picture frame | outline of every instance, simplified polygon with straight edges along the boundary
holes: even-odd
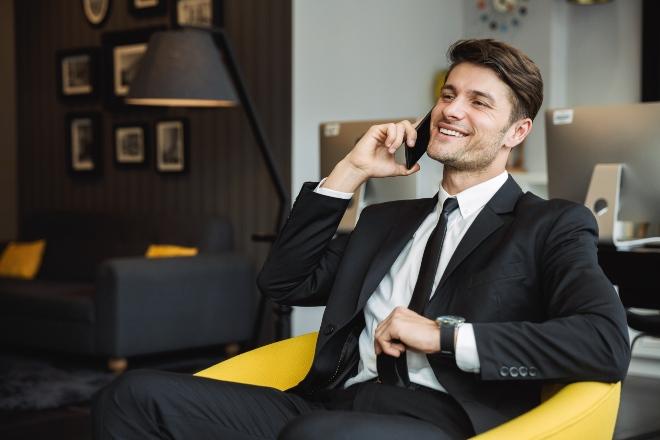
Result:
[[[132,15],[139,17],[163,15],[167,12],[167,4],[169,0],[127,0],[128,5],[128,9]]]
[[[136,71],[140,61],[147,49],[149,39],[154,32],[165,30],[165,27],[152,27],[123,32],[110,32],[102,35],[104,69],[112,73],[105,80],[105,106],[112,109],[120,108],[125,105],[124,98],[128,93],[131,81]]]
[[[223,23],[223,0],[174,0],[172,11],[172,28],[179,28],[184,26],[205,27],[222,27]]]
[[[56,56],[56,67],[59,97],[63,99],[94,98],[98,96],[101,83],[99,79],[100,66],[99,65],[99,48],[77,48],[79,49],[63,50],[57,51]]]
[[[148,125],[145,123],[124,123],[120,124],[115,124],[113,128],[113,155],[116,167],[139,167],[143,166],[147,163],[149,140]]]
[[[67,168],[70,173],[80,175],[98,175],[101,171],[101,155],[102,145],[101,122],[101,114],[98,112],[79,112],[67,114],[65,119],[66,147],[66,154]]]
[[[157,121],[154,128],[155,134],[155,162],[156,170],[160,173],[184,173],[189,170],[188,120],[184,118],[177,119],[166,119]]]
[[[102,26],[107,19],[110,13],[111,4],[111,0],[81,0],[81,4],[84,15],[89,25],[97,28]]]

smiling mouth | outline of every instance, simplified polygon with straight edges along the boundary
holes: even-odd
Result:
[[[445,128],[439,128],[439,132],[445,135],[460,138],[465,137],[466,135],[457,131]]]

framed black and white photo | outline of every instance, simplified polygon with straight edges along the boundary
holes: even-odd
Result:
[[[71,113],[66,116],[66,149],[67,167],[69,171],[75,174],[99,174],[101,167],[101,158],[100,154],[101,148],[101,122],[100,113],[96,112],[88,112],[84,113]]]
[[[101,27],[109,15],[111,0],[82,0],[82,9],[85,17],[90,25],[94,27]]]
[[[57,51],[57,75],[59,87],[59,95],[63,98],[82,98],[97,97],[99,85],[98,76],[99,69],[98,66],[99,59],[98,54],[98,50],[94,48],[82,48],[80,49]]]
[[[188,26],[203,27],[221,27],[223,22],[222,5],[222,0],[175,0],[172,15],[172,19],[174,27]]]
[[[167,6],[168,0],[127,0],[128,4],[128,8],[130,12],[134,15],[139,17],[144,16],[152,16],[165,14],[167,10]]]
[[[175,119],[171,120],[162,120],[157,122],[155,127],[156,137],[156,170],[163,173],[181,173],[187,171],[189,158],[187,140],[187,120],[183,119]]]
[[[124,105],[124,98],[128,93],[130,86],[141,60],[147,49],[149,39],[152,33],[165,29],[162,27],[154,27],[125,32],[114,32],[103,34],[102,38],[105,70],[112,73],[106,81],[106,106],[111,107],[119,107]]]
[[[114,126],[114,155],[115,163],[121,167],[125,167],[141,166],[146,164],[148,140],[147,124],[118,124]]]

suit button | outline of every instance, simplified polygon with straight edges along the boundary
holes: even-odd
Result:
[[[525,377],[528,375],[528,371],[527,367],[523,366],[522,366],[518,368],[519,373],[521,377]]]
[[[510,376],[513,377],[518,377],[519,373],[519,371],[517,367],[510,367],[509,372]]]
[[[534,367],[529,367],[529,376],[531,377],[535,377],[537,374],[537,369]]]
[[[324,333],[325,335],[329,335],[333,333],[335,329],[335,326],[331,324],[327,324],[324,329]]]
[[[508,367],[504,366],[502,366],[499,371],[500,375],[503,377],[504,377],[508,376],[509,372],[509,371]]]

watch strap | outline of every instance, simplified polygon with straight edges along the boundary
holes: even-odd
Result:
[[[455,337],[456,327],[455,325],[443,323],[440,327],[440,354],[444,356],[453,357],[455,356]]]

